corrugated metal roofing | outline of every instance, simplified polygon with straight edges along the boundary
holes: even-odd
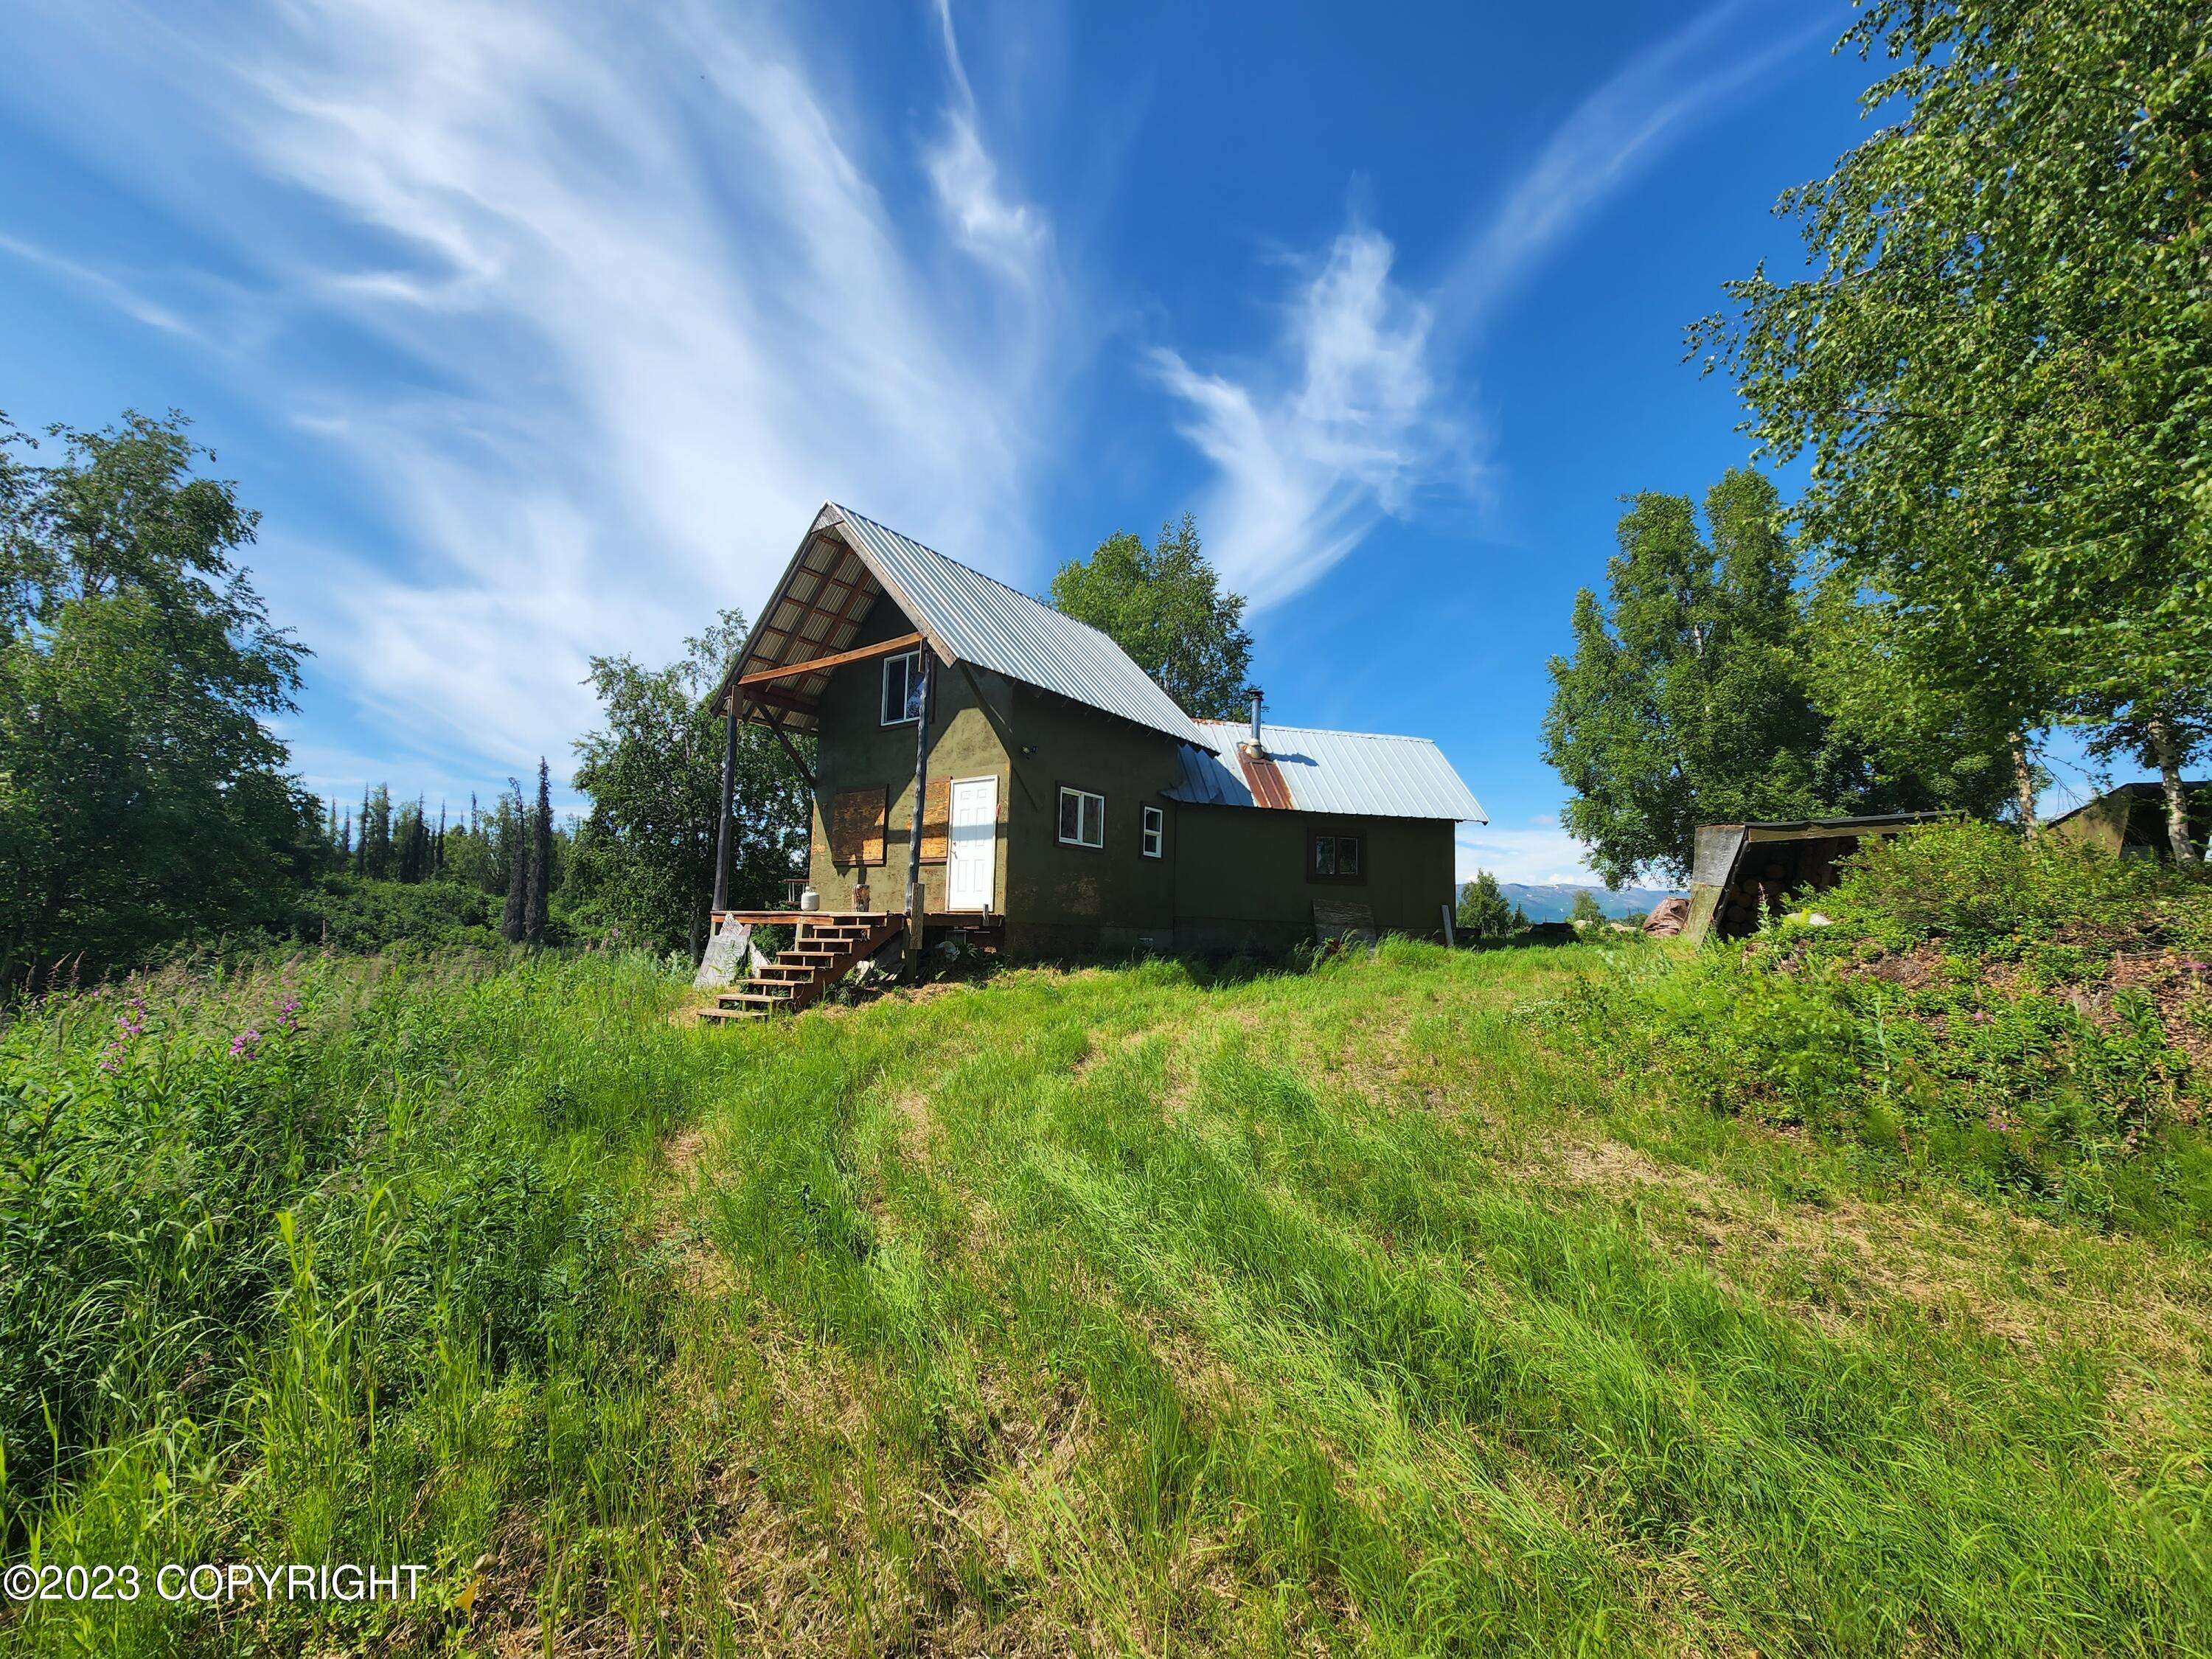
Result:
[[[955,657],[1189,743],[1205,742],[1196,726],[1166,693],[1108,635],[845,507],[832,505],[839,520],[862,549],[893,599],[921,629]]]
[[[1356,815],[1488,822],[1480,805],[1432,741],[1423,738],[1268,725],[1262,727],[1262,742],[1287,788],[1293,810]],[[1195,721],[1205,746],[1181,750],[1182,781],[1170,795],[1194,804],[1256,805],[1239,765],[1235,745],[1249,732],[1244,722]]]

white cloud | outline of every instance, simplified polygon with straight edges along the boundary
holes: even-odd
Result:
[[[0,233],[0,252],[65,280],[71,286],[90,293],[106,304],[147,326],[198,340],[200,332],[171,308],[147,298],[134,286],[34,243]]]
[[[294,546],[266,585],[358,706],[409,742],[475,754],[497,772],[566,747],[590,712],[583,659],[592,651],[663,657],[726,604],[757,602],[821,499],[841,498],[974,558],[1024,544],[1026,491],[1067,341],[1042,214],[1006,201],[957,55],[944,144],[918,156],[886,144],[827,88],[838,67],[754,15],[696,3],[638,11],[494,0],[275,0],[179,25],[94,5],[64,16],[77,123],[112,169],[159,193],[210,237],[202,253],[254,268],[264,302],[298,326],[245,365],[258,392],[349,460],[403,537],[397,558],[372,563]],[[1023,282],[945,282],[951,250],[1009,264],[1026,249]],[[896,212],[897,191],[926,198],[933,183],[951,222]]]
[[[1821,37],[1839,33],[1839,23],[1824,9],[1799,7],[1795,0],[1718,0],[1680,29],[1627,59],[1618,70],[1583,100],[1558,127],[1492,215],[1469,234],[1435,295],[1449,331],[1455,334],[1477,324],[1576,228],[1670,145],[1724,111],[1734,99],[1768,78],[1780,63]],[[1777,22],[1792,18],[1799,26],[1776,35]]]
[[[1530,884],[1602,885],[1600,879],[1587,865],[1585,849],[1550,817],[1528,819],[1525,827],[1462,826],[1455,839],[1455,878],[1464,883],[1482,870],[1489,870],[1499,881]]]
[[[1417,490],[1454,461],[1468,465],[1464,434],[1442,413],[1429,359],[1430,313],[1392,280],[1393,248],[1388,239],[1356,221],[1340,234],[1284,313],[1283,329],[1269,359],[1242,380],[1196,370],[1176,351],[1156,348],[1149,361],[1162,383],[1184,406],[1178,429],[1217,467],[1218,482],[1200,511],[1211,551],[1228,583],[1262,607],[1309,586],[1351,550],[1382,515],[1406,514]]]
[[[956,92],[955,102],[945,110],[940,138],[925,150],[923,160],[940,210],[961,245],[975,257],[1021,283],[1036,280],[1048,242],[1048,229],[1042,214],[1031,205],[1012,202],[1000,186],[998,165],[981,140],[976,103],[960,55],[949,0],[935,0],[948,73]]]
[[[1411,292],[1393,280],[1391,242],[1356,222],[1337,239],[1320,271],[1304,289],[1267,362],[1241,375],[1198,371],[1174,349],[1155,348],[1149,362],[1182,410],[1179,429],[1214,466],[1218,476],[1200,513],[1224,577],[1261,606],[1292,596],[1325,574],[1388,517],[1405,516],[1422,489],[1477,495],[1484,480],[1471,441],[1439,408],[1470,336],[1504,295],[1665,148],[1771,73],[1780,61],[1838,26],[1828,15],[1776,37],[1783,0],[1718,0],[1673,34],[1632,57],[1563,120],[1494,211],[1468,235],[1439,283]]]

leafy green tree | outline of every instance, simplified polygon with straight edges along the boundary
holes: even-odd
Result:
[[[1706,496],[1707,542],[1688,497],[1648,493],[1634,496],[1617,530],[1620,550],[1608,565],[1609,609],[1587,589],[1576,596],[1573,655],[1551,660],[1554,694],[1545,723],[1546,757],[1573,792],[1562,822],[1592,849],[1593,863],[1609,885],[1621,886],[1644,868],[1685,872],[1698,822],[1813,816],[1830,795],[1822,770],[1826,725],[1813,702],[1799,635],[1801,614],[1790,585],[1795,561],[1781,531],[1781,507],[1771,483],[1756,473],[1731,471]]]
[[[1248,601],[1240,594],[1222,591],[1217,573],[1203,554],[1194,520],[1187,514],[1179,525],[1165,526],[1150,549],[1134,532],[1117,532],[1098,545],[1087,561],[1071,561],[1054,576],[1050,600],[1062,612],[1106,633],[1194,718],[1234,719],[1249,705],[1251,637],[1242,624]]]
[[[1571,907],[1570,921],[1585,926],[1601,924],[1607,919],[1594,894],[1588,888],[1577,890]]]
[[[1573,793],[1562,817],[1609,886],[1620,887],[1646,869],[1680,880],[1687,872],[1698,823],[1957,806],[1988,811],[2002,790],[2008,719],[1972,719],[1972,702],[1937,697],[1899,664],[1887,610],[1861,600],[1840,578],[1802,593],[1778,495],[1763,475],[1736,469],[1706,492],[1704,534],[1687,497],[1645,493],[1631,498],[1607,574],[1608,605],[1586,589],[1576,598],[1573,655],[1551,661],[1554,695],[1545,719],[1546,756]],[[1899,702],[1899,684],[1923,692],[1916,702]]]
[[[316,863],[315,805],[289,774],[289,753],[264,720],[292,708],[305,649],[276,626],[233,556],[253,538],[257,515],[240,506],[233,483],[197,475],[211,454],[188,441],[180,415],[160,421],[131,413],[100,433],[49,428],[61,456],[50,466],[30,464],[34,448],[0,420],[0,983],[46,982],[62,958],[85,973],[137,961],[159,945],[205,933],[289,927],[293,901]]]
[[[1820,179],[1785,194],[1780,210],[1798,219],[1814,269],[1802,281],[1774,282],[1762,270],[1729,287],[1735,308],[1697,331],[1736,377],[1766,453],[1811,459],[1803,522],[1853,588],[1877,598],[1893,664],[1932,696],[1963,702],[1976,721],[2010,721],[2017,814],[2033,825],[2034,733],[2066,708],[2154,706],[2212,682],[2212,337],[2204,298],[2212,276],[2212,167],[2204,112],[2212,106],[2212,67],[2203,5],[2185,0],[1869,0],[1844,42],[1897,65],[1863,95],[1869,114],[1903,109]]]
[[[592,804],[577,835],[569,885],[574,890],[572,926],[619,936],[663,951],[686,946],[696,962],[705,943],[712,893],[725,723],[708,701],[746,636],[744,617],[732,609],[702,635],[686,641],[684,655],[659,670],[647,670],[626,656],[592,659],[590,680],[602,703],[603,726],[579,741],[576,782]],[[736,761],[730,895],[738,906],[759,907],[780,898],[781,880],[803,857],[809,824],[809,797],[771,732],[750,726],[740,728]]]
[[[1516,910],[1504,897],[1495,876],[1486,870],[1478,872],[1474,879],[1461,889],[1455,921],[1457,929],[1479,938],[1502,937],[1514,931]]]
[[[1978,817],[1993,817],[2007,806],[2023,825],[2033,818],[2036,793],[2048,779],[2025,744],[2022,709],[2045,699],[2041,687],[1980,683],[1948,671],[1934,635],[1904,622],[1893,600],[1862,592],[1849,574],[1830,564],[1816,570],[1807,602],[1810,678],[1816,703],[1828,717],[1831,752],[1838,767],[1836,803],[1858,811],[1957,810]]]

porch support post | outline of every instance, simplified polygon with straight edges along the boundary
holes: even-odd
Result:
[[[734,775],[738,721],[738,693],[732,687],[727,711],[719,799],[720,808],[714,854],[712,909],[717,912],[727,908],[732,820]]]
[[[926,805],[927,737],[933,699],[934,653],[926,644],[918,653],[921,681],[915,745],[915,793],[910,827],[908,866],[907,969],[909,979],[920,974],[926,905],[921,868],[921,847]]]

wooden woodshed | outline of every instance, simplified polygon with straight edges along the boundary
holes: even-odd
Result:
[[[1755,822],[1703,825],[1697,830],[1687,919],[1682,936],[1695,941],[1711,933],[1722,938],[1739,938],[1755,932],[1766,914],[1779,909],[1787,895],[1833,886],[1838,878],[1837,865],[1870,836],[1885,836],[1951,815],[1939,812],[1916,812],[1813,820]]]

